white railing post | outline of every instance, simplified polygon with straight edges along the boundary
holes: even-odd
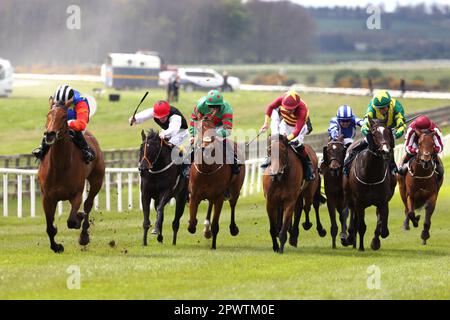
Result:
[[[250,186],[250,194],[253,194],[254,192],[255,181],[256,169],[257,164],[255,162],[251,164],[251,169]]]
[[[261,191],[262,177],[263,171],[260,167],[259,168],[260,164],[258,161],[257,168],[258,173],[257,178],[257,193],[260,193]]]
[[[99,211],[99,201],[98,194],[97,194],[94,199],[94,209],[95,211]]]
[[[30,213],[31,217],[35,218],[35,177],[34,175],[30,175]]]
[[[132,173],[128,173],[128,209],[131,210],[132,208],[133,202],[132,185],[133,174]]]
[[[122,175],[123,174],[119,173],[117,175],[117,197],[118,195],[117,204],[117,208],[118,212],[122,212]]]
[[[64,202],[60,201],[58,203],[58,214],[60,217],[63,213],[63,203]]]
[[[106,191],[106,211],[110,211],[111,210],[110,203],[110,173],[106,173],[106,179],[105,183]]]
[[[8,216],[8,174],[3,174],[3,216],[6,217]]]
[[[18,174],[17,177],[17,215],[20,219],[22,216],[22,174]]]

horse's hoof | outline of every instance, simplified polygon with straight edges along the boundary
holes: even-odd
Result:
[[[239,229],[236,225],[232,226],[234,225],[230,225],[230,234],[233,236],[237,236],[239,233]]]
[[[327,233],[325,229],[321,228],[323,229],[318,230],[318,233],[320,237],[325,237]]]
[[[413,225],[416,229],[419,225],[420,215],[417,215],[413,220],[412,218]]]
[[[384,239],[388,237],[389,235],[390,234],[388,229],[386,228],[387,229],[382,229],[380,233],[381,237]]]
[[[196,232],[196,227],[190,227],[189,225],[188,230],[188,232],[192,234],[195,234]]]
[[[291,246],[296,248],[298,244],[298,239],[291,236],[289,239],[289,243]]]
[[[361,246],[358,250],[358,251],[363,252],[365,251],[364,247],[361,248]]]
[[[81,227],[81,221],[75,220],[68,220],[67,223],[67,227],[70,229],[80,229]]]
[[[206,239],[210,239],[212,237],[212,233],[211,230],[205,230],[204,232],[204,236]]]
[[[426,245],[426,240],[424,238],[422,241],[422,245]]]
[[[62,253],[64,252],[64,248],[62,244],[57,244],[54,246],[50,248],[56,253]]]
[[[375,250],[379,250],[381,246],[381,243],[379,239],[376,239],[374,238],[371,243],[371,249],[377,251]]]
[[[312,227],[312,223],[310,222],[305,222],[303,223],[302,224],[302,225],[304,229],[304,230],[308,230]]]
[[[80,245],[85,246],[90,243],[89,235],[80,235],[79,242]]]
[[[404,231],[408,231],[410,230],[409,221],[407,220],[405,220],[403,224],[403,229]]]
[[[285,253],[284,252],[284,248],[279,247],[281,248],[278,249],[278,253],[281,254]]]
[[[163,235],[159,234],[157,237],[157,241],[161,243],[163,242]]]
[[[142,244],[143,246],[147,246],[147,242],[143,242]]]
[[[430,233],[427,231],[423,230],[421,234],[421,239],[425,241],[430,238]]]

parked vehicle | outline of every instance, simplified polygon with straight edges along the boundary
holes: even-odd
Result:
[[[13,76],[13,68],[10,62],[11,61],[5,60],[0,58],[0,97],[7,97],[12,94]]]
[[[240,82],[239,78],[231,76],[227,76],[227,84],[222,88],[224,81],[223,76],[213,69],[195,68],[178,68],[177,70],[160,72],[160,78],[159,82],[160,86],[166,86],[175,73],[180,77],[180,86],[187,92],[191,92],[195,90],[203,90],[218,89],[227,92],[238,90],[240,86]]]
[[[106,63],[102,65],[101,72],[102,80],[107,87],[112,87],[117,89],[128,88],[140,88],[157,87],[159,78],[158,74],[161,70],[162,64],[162,60],[158,53],[154,52],[138,52],[134,54],[126,53],[109,53],[107,59]]]

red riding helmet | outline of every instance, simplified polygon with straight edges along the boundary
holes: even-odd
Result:
[[[163,100],[162,100],[155,102],[155,103],[153,107],[154,109],[154,117],[158,119],[163,118],[169,115],[170,111],[170,107],[169,103]]]
[[[283,99],[282,98],[282,103],[281,103],[283,107],[289,110],[293,110],[299,106],[301,102],[301,100],[299,94],[294,91],[288,91],[285,95]]]
[[[418,117],[415,122],[415,127],[416,129],[421,131],[430,129],[432,124],[430,120],[427,116],[423,116],[423,115],[419,117]]]

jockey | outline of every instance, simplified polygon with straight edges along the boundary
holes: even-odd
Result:
[[[157,125],[163,129],[159,134],[160,139],[168,139],[168,142],[181,149],[181,145],[188,135],[188,127],[186,119],[178,109],[171,105],[166,101],[160,100],[154,103],[153,107],[142,111],[129,119],[130,124],[139,124],[151,119],[153,119]],[[186,178],[188,175],[187,171],[189,167],[183,164],[183,174]]]
[[[433,132],[434,148],[434,157],[443,151],[442,134],[440,130],[435,123],[434,123],[426,116],[422,115],[409,125],[407,132],[405,136],[405,145],[406,155],[403,160],[398,172],[401,175],[405,175],[408,170],[407,162],[417,154],[418,150],[418,142],[421,134],[425,132]],[[436,161],[436,170],[438,174],[438,182],[443,175],[443,168],[440,161]]]
[[[190,141],[190,145],[194,144],[196,132],[197,131],[196,126],[197,122],[205,116],[211,116],[215,125],[217,134],[225,140],[231,133],[233,125],[233,111],[231,105],[223,99],[223,95],[217,90],[210,90],[207,95],[198,100],[196,106],[192,112],[189,130],[191,136]],[[239,174],[240,170],[236,154],[233,154],[233,163],[231,167],[233,174]]]
[[[344,139],[344,145],[347,147],[352,143],[356,133],[356,126],[362,127],[363,123],[363,119],[358,118],[354,115],[350,106],[346,105],[343,105],[338,108],[336,117],[333,117],[330,121],[328,131],[329,138],[332,140],[337,140],[340,135],[343,135]]]
[[[303,144],[304,137],[308,131],[308,127],[306,123],[308,116],[308,109],[306,103],[302,100],[297,92],[293,91],[288,91],[276,99],[267,107],[265,115],[265,121],[259,132],[263,132],[268,129],[270,121],[272,117],[271,129],[271,135],[286,135],[290,145],[292,145],[296,151],[306,171],[306,180],[311,181],[315,179],[314,169],[310,158]],[[267,157],[261,167],[264,168],[270,164],[270,157]]]
[[[88,163],[95,159],[95,154],[86,141],[83,134],[85,132],[89,119],[89,114],[90,112],[88,100],[77,91],[66,85],[60,85],[56,90],[53,97],[55,103],[61,102],[65,103],[70,101],[71,108],[68,109],[68,124],[75,145],[81,149],[84,159]],[[43,139],[40,147],[32,151],[32,154],[40,160],[43,160],[45,155],[49,149],[51,147],[45,143],[45,139]]]
[[[358,153],[368,147],[367,135],[369,132],[369,126],[370,126],[368,118],[386,120],[388,126],[391,130],[395,129],[395,139],[400,139],[403,135],[406,129],[404,111],[403,107],[399,101],[391,97],[387,91],[379,91],[376,95],[369,103],[362,127],[362,132],[365,138],[359,141],[359,142],[346,157],[344,163],[344,174],[348,176],[349,170],[351,163]],[[392,173],[396,173],[398,171],[392,152],[389,166]],[[394,138],[391,142],[391,148],[394,148],[395,144]]]

